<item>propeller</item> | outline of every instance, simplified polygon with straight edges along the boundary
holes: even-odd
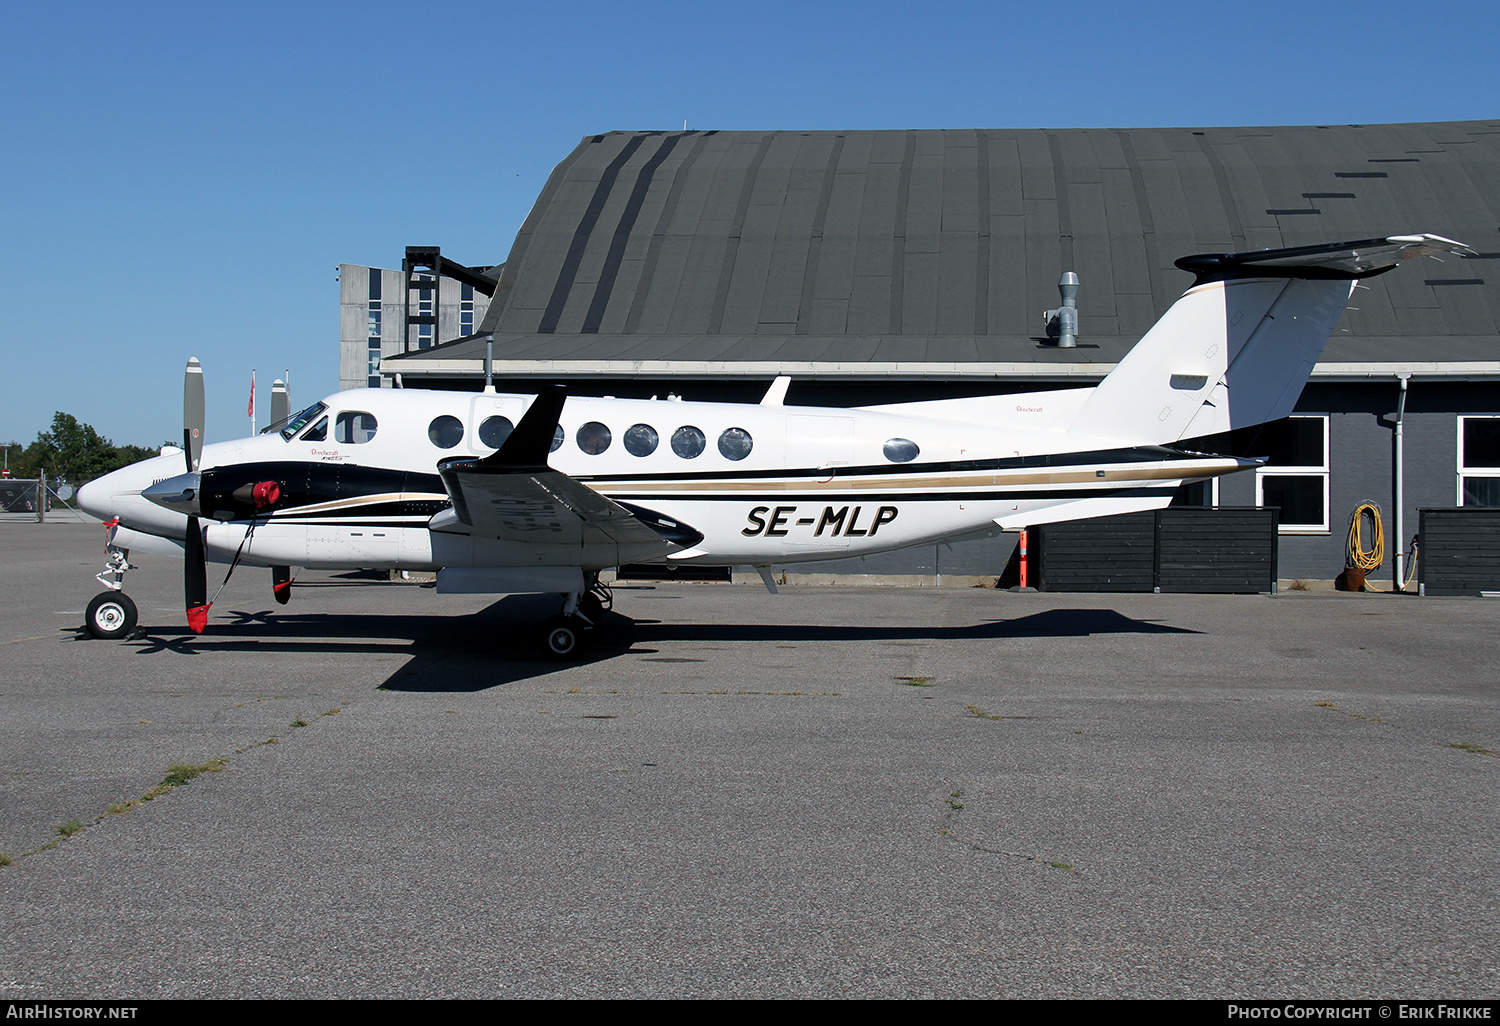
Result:
[[[206,566],[202,533],[198,516],[190,512],[185,536],[184,561],[184,596],[187,620],[194,633],[201,634],[206,627],[209,604],[207,597]],[[185,372],[183,414],[184,453],[187,473],[191,475],[197,471],[201,457],[205,422],[204,380],[200,363],[196,357],[189,359]]]

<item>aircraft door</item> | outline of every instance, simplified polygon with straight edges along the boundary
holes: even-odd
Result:
[[[789,415],[786,419],[786,447],[788,468],[809,467],[824,469],[851,465],[853,457],[854,422],[852,417],[812,415]]]
[[[521,418],[524,408],[524,402],[518,397],[481,395],[472,400],[467,433],[468,445],[471,452],[487,454],[498,448]]]

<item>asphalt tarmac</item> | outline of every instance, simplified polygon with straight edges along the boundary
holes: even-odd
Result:
[[[783,588],[696,583],[624,588],[580,665],[535,659],[539,625],[556,600],[451,595],[359,575],[305,574],[287,607],[273,605],[267,570],[238,570],[197,638],[183,624],[178,561],[142,556],[127,580],[147,637],[122,643],[86,640],[77,628],[103,562],[102,530],[82,525],[0,524],[0,853],[0,1000],[202,997],[917,997],[1494,998],[1500,981],[1499,600],[1324,594],[1238,596],[1018,594],[985,589]],[[175,765],[204,770],[184,784],[161,787]]]

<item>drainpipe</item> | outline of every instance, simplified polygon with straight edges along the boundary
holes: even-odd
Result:
[[[1393,571],[1393,590],[1402,591],[1405,555],[1403,548],[1405,540],[1404,521],[1404,412],[1408,393],[1409,373],[1398,374],[1400,393],[1396,415],[1395,438],[1396,447],[1395,462],[1395,504],[1394,514],[1396,555]]]

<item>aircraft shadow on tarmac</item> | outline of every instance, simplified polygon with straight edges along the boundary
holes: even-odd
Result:
[[[666,623],[608,612],[587,638],[581,657],[565,664],[542,657],[539,644],[543,622],[556,612],[557,600],[549,596],[508,596],[471,615],[391,615],[230,611],[231,623],[218,618],[204,635],[193,635],[184,625],[143,626],[143,636],[131,642],[139,655],[170,654],[189,656],[214,652],[303,652],[404,655],[411,656],[380,688],[414,692],[474,692],[521,680],[543,677],[573,665],[593,663],[629,655],[655,655],[654,642],[875,643],[897,641],[999,641],[1023,638],[1061,638],[1119,634],[1197,634],[1202,632],[1129,617],[1108,608],[1055,609],[1013,619],[999,619],[958,626],[920,625],[867,626],[758,623]]]

